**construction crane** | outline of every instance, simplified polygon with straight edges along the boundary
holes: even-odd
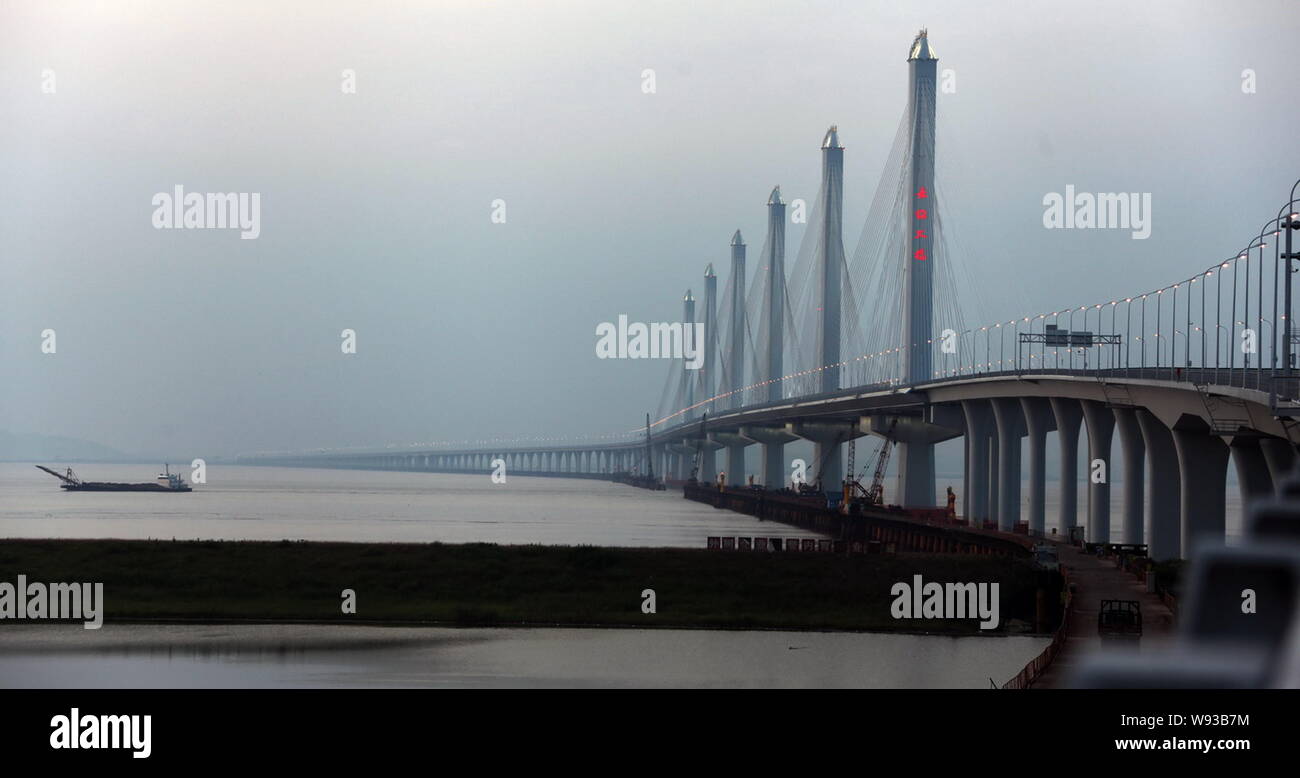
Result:
[[[875,458],[875,469],[870,487],[864,488],[861,483],[862,474],[855,477],[854,471],[855,446],[850,443],[848,479],[845,484],[844,512],[848,512],[850,502],[856,498],[861,498],[871,505],[883,505],[883,483],[894,442],[891,437],[897,422],[897,416],[890,422]]]
[[[883,482],[894,442],[890,437],[897,422],[896,417],[891,423],[878,453],[875,471],[873,475],[872,483],[868,490],[867,499],[873,505],[883,505]]]

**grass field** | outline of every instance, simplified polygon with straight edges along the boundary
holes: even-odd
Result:
[[[830,554],[725,552],[703,550],[533,546],[277,542],[75,540],[0,540],[0,581],[14,583],[20,573],[30,582],[103,582],[106,622],[150,619],[364,621],[369,623],[419,621],[463,625],[604,625],[608,626],[881,630],[978,633],[976,621],[896,620],[890,616],[891,585],[920,573],[927,582],[1000,582],[1002,631],[1031,628],[1038,589],[1045,589],[1053,627],[1058,619],[1059,575],[1036,570],[1026,561],[1006,558],[938,555],[835,556]],[[341,610],[343,589],[355,590],[357,614],[345,615]],[[654,589],[657,613],[642,613],[642,591]]]

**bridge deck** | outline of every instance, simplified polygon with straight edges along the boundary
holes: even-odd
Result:
[[[1174,613],[1153,593],[1148,593],[1144,584],[1131,574],[1114,566],[1113,561],[1086,554],[1083,550],[1065,543],[1058,543],[1060,564],[1069,568],[1071,581],[1075,586],[1075,597],[1069,618],[1066,639],[1056,657],[1031,688],[1064,688],[1081,658],[1088,653],[1101,648],[1096,625],[1102,599],[1136,600],[1140,603],[1144,632],[1138,650],[1146,651],[1170,641],[1174,630]]]

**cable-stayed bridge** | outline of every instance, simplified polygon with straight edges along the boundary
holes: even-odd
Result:
[[[747,269],[748,247],[739,229],[731,235],[728,281],[720,290],[712,264],[704,272],[702,306],[688,290],[684,299],[683,322],[703,321],[703,359],[671,361],[657,411],[642,433],[630,430],[596,441],[530,440],[470,442],[378,451],[272,455],[245,459],[256,463],[448,472],[489,472],[500,459],[510,473],[600,477],[633,470],[710,482],[722,472],[730,485],[746,484],[745,449],[758,444],[762,453],[756,482],[772,489],[788,485],[790,469],[784,449],[799,440],[815,445],[809,480],[837,495],[846,476],[844,444],[867,435],[890,439],[898,448],[898,477],[892,501],[909,507],[935,504],[935,444],[962,437],[964,477],[962,513],[970,522],[995,521],[1004,531],[1026,522],[1031,535],[1046,531],[1047,433],[1057,433],[1061,527],[1085,526],[1091,542],[1147,543],[1154,559],[1184,556],[1200,538],[1223,538],[1230,465],[1245,499],[1272,494],[1296,465],[1300,388],[1291,321],[1291,278],[1300,221],[1294,185],[1256,232],[1243,228],[1241,249],[1201,264],[1168,285],[1116,298],[977,325],[969,314],[971,279],[936,164],[936,56],[923,30],[908,51],[908,102],[854,252],[845,252],[843,229],[843,146],[836,126],[821,141],[821,183],[801,242],[787,263],[787,205],[778,186],[767,197],[767,225],[753,270]],[[1111,458],[1121,451],[1120,516],[1111,517]],[[1095,205],[1114,219],[1128,204],[1114,198]],[[1080,472],[1088,473],[1085,512],[1078,511]],[[1080,439],[1087,443],[1087,461],[1079,462]]]

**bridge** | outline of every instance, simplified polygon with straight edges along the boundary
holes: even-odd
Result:
[[[1059,449],[1059,524],[1064,530],[1083,525],[1088,541],[1147,544],[1155,560],[1183,557],[1201,540],[1224,538],[1229,467],[1234,468],[1243,501],[1274,494],[1296,465],[1300,386],[1292,325],[1293,236],[1300,227],[1295,184],[1257,231],[1242,228],[1243,241],[1160,288],[979,325],[968,322],[957,232],[936,162],[936,55],[923,29],[908,50],[907,103],[855,251],[849,256],[843,244],[844,146],[834,125],[820,141],[821,184],[793,263],[786,264],[787,205],[778,186],[769,193],[758,271],[746,282],[747,243],[737,229],[728,242],[731,274],[721,292],[711,263],[703,274],[703,358],[672,361],[654,420],[599,440],[480,441],[366,451],[283,453],[241,459],[258,464],[446,472],[491,472],[499,460],[511,474],[599,477],[630,471],[712,482],[722,472],[729,485],[747,483],[746,449],[756,444],[762,450],[754,482],[770,489],[788,485],[787,446],[801,440],[814,446],[811,479],[831,495],[841,491],[846,444],[865,436],[888,439],[899,449],[895,504],[932,507],[936,500],[935,445],[962,438],[964,466],[963,515],[972,523],[994,522],[1001,531],[1046,532],[1047,443],[1054,431]],[[1121,452],[1120,516],[1111,516],[1111,460]],[[696,322],[696,298],[689,290],[683,298],[683,322]],[[1127,204],[1112,198],[1094,205],[1114,219]],[[1088,473],[1085,511],[1079,512],[1080,466]],[[1080,436],[1087,446],[1087,462],[1079,462]]]

